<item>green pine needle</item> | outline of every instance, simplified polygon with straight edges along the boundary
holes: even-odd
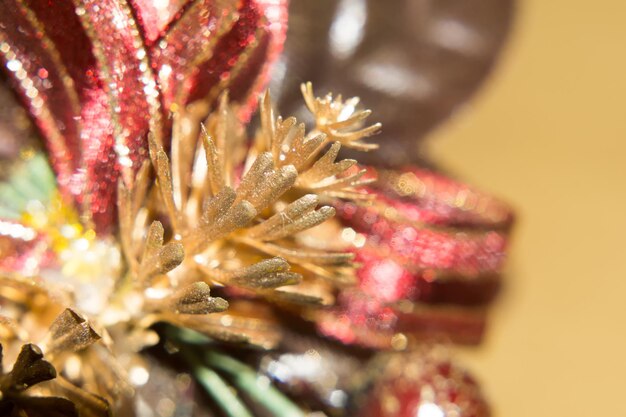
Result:
[[[234,385],[243,392],[247,394],[274,415],[282,417],[305,417],[303,411],[277,389],[268,381],[263,381],[255,370],[229,356],[213,351],[206,351],[203,356],[204,362],[208,365],[227,374],[232,380]]]
[[[253,417],[250,412],[244,404],[237,396],[223,379],[213,370],[203,365],[196,355],[189,349],[181,349],[181,354],[191,367],[193,375],[198,382],[222,409],[229,417]]]
[[[280,417],[305,417],[305,413],[295,404],[266,379],[262,378],[254,369],[228,355],[217,352],[210,347],[212,340],[193,330],[168,326],[166,330],[166,335],[173,340],[176,341],[182,355],[192,366],[194,375],[210,396],[215,399],[230,417],[246,416],[243,414],[233,414],[240,411],[239,405],[245,407],[241,402],[230,390],[224,381],[215,371],[219,371],[226,375],[237,390],[248,395],[254,401],[274,415]],[[217,397],[224,395],[224,389],[228,390],[229,397],[220,402]]]

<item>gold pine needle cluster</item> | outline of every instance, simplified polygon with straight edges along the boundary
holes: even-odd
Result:
[[[245,330],[246,324],[225,326],[218,313],[230,307],[225,299],[210,296],[212,287],[226,287],[250,297],[288,305],[311,305],[331,303],[335,288],[353,283],[352,254],[326,249],[332,245],[310,245],[316,238],[311,230],[335,216],[334,208],[326,204],[337,198],[359,200],[368,198],[358,189],[370,181],[363,179],[365,171],[357,169],[355,160],[336,160],[342,145],[365,150],[375,147],[362,141],[381,129],[379,124],[362,127],[370,111],[356,109],[357,98],[343,102],[340,97],[316,98],[310,83],[301,85],[305,101],[315,120],[315,127],[307,134],[304,124],[291,117],[284,119],[274,114],[269,93],[265,93],[260,102],[260,126],[251,145],[247,144],[244,128],[238,120],[226,94],[222,96],[217,110],[203,120],[205,104],[197,103],[174,115],[170,156],[154,137],[150,137],[150,161],[140,169],[131,187],[120,181],[118,202],[121,245],[130,271],[117,285],[144,293],[143,312],[149,314],[146,324],[163,321],[198,330],[217,338],[236,339],[267,345],[273,343],[267,335],[256,339]],[[150,168],[155,172],[156,181],[151,183]],[[321,238],[333,241],[333,235]]]
[[[97,417],[109,416],[110,404],[109,400],[70,381],[70,377],[56,370],[67,370],[66,364],[70,359],[81,357],[83,363],[90,365],[100,373],[97,379],[87,369],[81,376],[84,386],[96,387],[97,382],[108,381],[101,386],[111,399],[125,390],[129,392],[130,386],[126,383],[121,370],[116,364],[107,348],[96,344],[101,338],[85,318],[68,308],[56,317],[38,344],[24,343],[18,352],[11,352],[20,345],[16,343],[9,346],[9,354],[16,358],[10,372],[4,372],[3,361],[4,346],[0,343],[0,411],[19,416],[29,416],[52,415],[62,417],[92,416]],[[25,335],[18,334],[24,330],[10,320],[0,316],[0,334],[3,340],[23,340]],[[11,287],[36,298],[42,297],[43,293],[24,283],[12,282],[4,282],[6,288]],[[50,304],[54,304],[54,300],[46,300]],[[87,366],[79,365],[82,370]]]
[[[139,350],[158,341],[158,336],[150,327],[160,321],[198,331],[216,339],[273,347],[279,342],[283,331],[271,305],[275,304],[306,317],[309,308],[332,303],[337,289],[354,283],[352,256],[337,245],[341,227],[331,220],[335,212],[332,203],[337,199],[368,200],[359,188],[369,182],[354,160],[337,160],[341,146],[365,150],[375,147],[362,141],[379,130],[381,125],[364,126],[370,111],[356,109],[358,99],[315,98],[311,84],[302,85],[304,99],[316,123],[309,132],[292,117],[275,116],[268,92],[261,98],[259,127],[251,144],[226,95],[222,96],[216,109],[206,118],[210,106],[205,102],[196,102],[173,114],[171,142],[168,149],[152,135],[149,144],[150,157],[133,177],[126,170],[118,187],[119,239],[86,233],[77,235],[83,256],[72,256],[72,242],[65,241],[56,266],[23,276],[17,273],[0,273],[0,412],[8,407],[28,413],[26,407],[56,407],[58,415],[103,417],[132,394],[134,383],[127,369],[145,367]],[[12,372],[2,373],[2,359],[15,362]],[[123,267],[118,260],[120,250],[125,258]],[[218,287],[224,298],[213,296]],[[86,318],[75,311],[87,312]]]

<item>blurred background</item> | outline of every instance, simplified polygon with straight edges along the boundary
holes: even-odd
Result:
[[[491,327],[482,347],[466,350],[459,355],[480,379],[498,417],[557,416],[626,415],[624,396],[626,368],[626,264],[624,256],[626,245],[626,120],[623,102],[626,95],[626,57],[623,46],[626,39],[626,3],[619,1],[586,2],[578,0],[519,0],[513,30],[495,71],[469,106],[431,135],[427,144],[432,158],[449,170],[514,204],[519,218],[513,236],[507,288],[491,316]]]

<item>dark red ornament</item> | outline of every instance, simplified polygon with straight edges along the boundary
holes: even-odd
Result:
[[[357,417],[488,417],[490,412],[477,384],[470,374],[449,360],[444,348],[439,347],[432,350],[382,356],[370,371],[376,375],[376,381],[372,389],[363,394]]]
[[[375,152],[353,154],[359,162],[395,168],[429,159],[425,143],[429,133],[437,126],[450,118],[468,102],[488,77],[502,50],[513,23],[516,0],[395,0],[391,2],[376,0],[343,1],[333,0],[290,0],[290,20],[295,23],[290,25],[280,68],[270,86],[283,114],[297,114],[302,103],[296,88],[304,79],[313,82],[319,92],[339,91],[348,96],[359,96],[384,127],[377,140],[381,148]]]

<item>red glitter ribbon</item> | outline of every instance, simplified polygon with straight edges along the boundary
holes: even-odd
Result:
[[[501,271],[508,240],[508,232],[513,220],[511,210],[501,202],[470,187],[431,171],[411,167],[397,171],[379,171],[376,183],[365,191],[374,196],[371,206],[363,206],[342,202],[336,205],[338,216],[342,222],[364,236],[362,244],[355,248],[356,261],[361,265],[357,272],[358,288],[340,291],[337,309],[320,313],[319,328],[325,334],[339,339],[345,343],[355,343],[381,348],[390,347],[394,335],[404,333],[419,337],[443,336],[461,343],[476,343],[480,341],[485,325],[485,307],[495,296],[499,288]],[[373,168],[370,175],[376,174]]]
[[[15,89],[19,93],[45,140],[62,194],[80,208],[85,222],[93,225],[99,233],[112,231],[115,217],[116,184],[120,176],[128,183],[147,155],[147,135],[150,130],[159,137],[167,130],[161,125],[168,111],[198,99],[213,101],[227,88],[231,89],[231,99],[242,104],[241,117],[248,118],[256,103],[256,94],[264,88],[269,67],[281,51],[286,29],[286,0],[201,0],[172,1],[162,9],[147,0],[63,0],[43,2],[34,0],[8,0],[0,3],[0,59]]]

